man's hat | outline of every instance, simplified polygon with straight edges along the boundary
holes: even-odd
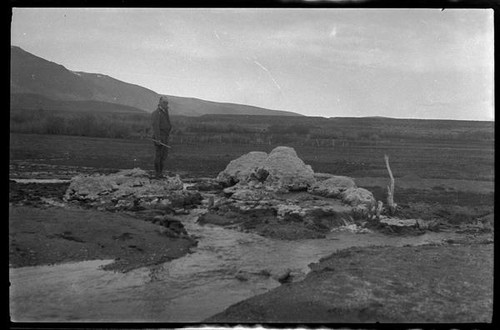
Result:
[[[159,105],[161,105],[166,103],[168,106],[168,101],[167,97],[163,96],[161,96],[159,101]]]

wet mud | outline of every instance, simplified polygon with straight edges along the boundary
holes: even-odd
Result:
[[[105,266],[105,269],[126,272],[140,267],[156,265],[184,256],[196,245],[196,241],[189,236],[179,235],[164,226],[140,219],[131,215],[74,208],[68,208],[44,206],[35,207],[31,205],[9,205],[9,262],[11,267],[20,267],[99,259],[115,259],[114,263]]]

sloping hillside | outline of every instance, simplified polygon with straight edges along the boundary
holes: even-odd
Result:
[[[257,107],[245,105],[229,103],[222,103],[203,100],[194,98],[190,98],[174,96],[168,96],[170,101],[171,107],[175,113],[193,116],[197,116],[210,114],[225,115],[256,115],[279,116],[303,116],[296,113],[285,111],[273,110]],[[189,114],[184,113],[184,109],[189,109]]]
[[[50,99],[61,100],[93,100],[93,95],[92,86],[90,86],[80,77],[68,70],[63,66],[43,59],[26,52],[18,47],[11,47],[11,93],[23,93],[38,94]]]
[[[93,99],[95,100],[126,105],[134,107],[151,112],[156,108],[160,95],[153,91],[143,87],[118,80],[106,75],[93,73],[77,72],[73,73],[77,75],[88,85],[93,87]]]
[[[144,110],[129,106],[120,104],[98,101],[87,100],[81,101],[69,101],[53,100],[37,94],[18,93],[18,94],[10,94],[10,103],[11,111],[20,110],[39,110],[72,111],[95,112],[101,112],[138,113],[145,113]]]
[[[110,105],[116,104],[139,109],[150,112],[155,109],[161,95],[147,88],[121,81],[109,76],[97,73],[89,73],[77,71],[70,71],[63,66],[34,55],[16,46],[11,46],[11,80],[10,84],[11,94],[18,95],[12,98],[23,104],[25,108],[36,108],[39,102],[55,104],[49,101],[91,101],[106,102],[94,104],[102,111],[108,111],[107,103],[110,111],[119,111],[119,108]],[[292,112],[271,110],[252,106],[237,104],[212,102],[199,99],[175,96],[169,96],[171,100],[171,115],[198,116],[208,114],[232,114],[290,116],[301,116]]]

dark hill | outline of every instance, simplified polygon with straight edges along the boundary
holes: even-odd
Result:
[[[12,111],[21,110],[44,110],[86,112],[105,112],[134,113],[146,113],[143,110],[136,108],[124,105],[113,103],[98,101],[67,101],[53,100],[37,94],[11,94],[10,101]]]
[[[18,95],[13,98],[22,103],[27,108],[36,108],[38,102],[63,101],[94,101],[100,111],[108,111],[107,107],[115,104],[140,109],[151,113],[155,108],[161,95],[149,89],[136,85],[124,82],[102,74],[71,71],[63,66],[34,55],[16,46],[11,46],[11,94]],[[296,116],[302,116],[292,112],[271,110],[247,105],[214,102],[193,98],[174,96],[169,96],[171,103],[171,115],[198,116],[208,114],[230,114]],[[45,98],[43,101],[39,98],[34,97],[33,94]],[[111,111],[120,111],[118,107],[114,107]],[[18,99],[26,97],[22,102]],[[32,101],[37,103],[27,104]]]
[[[38,94],[50,99],[63,100],[91,100],[93,96],[92,86],[90,86],[78,76],[65,68],[64,66],[48,61],[24,51],[18,47],[11,47],[11,93],[21,93]]]

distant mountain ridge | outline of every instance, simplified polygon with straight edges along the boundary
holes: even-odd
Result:
[[[84,109],[106,111],[119,111],[132,112],[143,111],[150,112],[155,109],[161,95],[151,90],[141,86],[121,81],[107,75],[68,70],[63,66],[34,55],[16,46],[11,46],[11,77],[10,81],[11,101],[11,109],[15,106],[21,106],[26,109],[38,107],[42,104],[47,108],[55,107],[59,109],[64,109],[75,106],[80,109]],[[285,111],[273,110],[241,104],[223,103],[185,97],[167,95],[170,101],[172,115],[199,116],[207,114],[273,115],[284,116],[303,116],[296,113]]]

